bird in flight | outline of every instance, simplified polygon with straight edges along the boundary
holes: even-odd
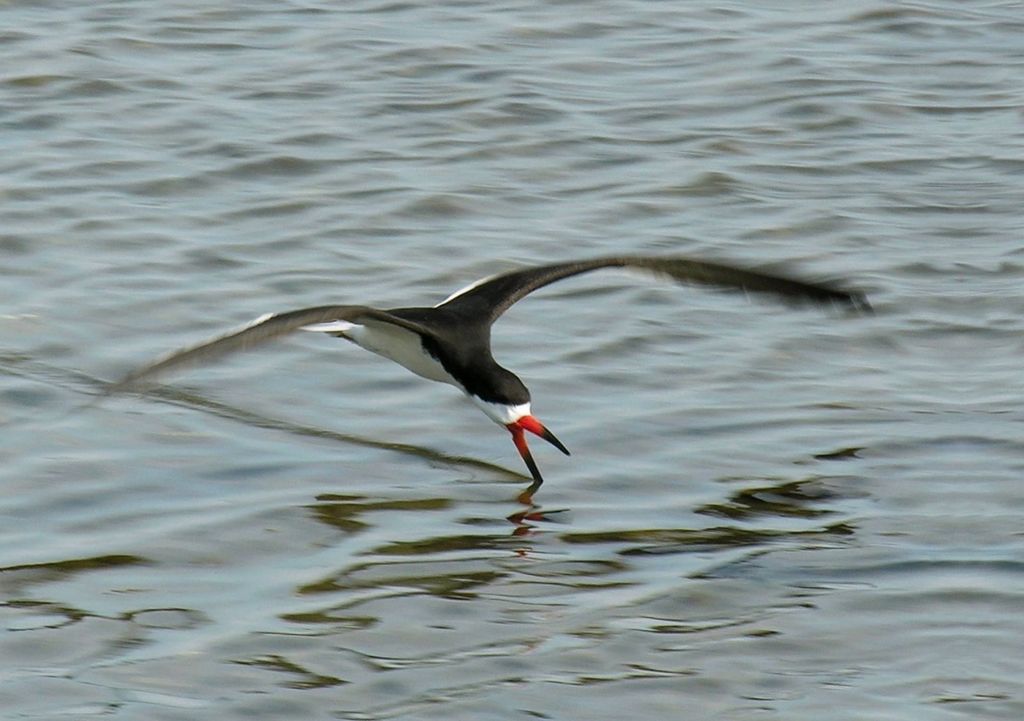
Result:
[[[383,310],[361,305],[326,305],[261,316],[243,327],[192,346],[177,350],[128,374],[108,387],[108,393],[132,390],[168,371],[202,363],[236,351],[246,350],[299,330],[319,332],[342,338],[401,365],[419,376],[456,386],[493,421],[507,429],[534,482],[518,498],[527,504],[544,481],[527,444],[526,432],[539,436],[567,455],[568,449],[532,414],[530,393],[520,378],[496,362],[491,351],[491,326],[509,307],[532,292],[557,281],[604,268],[624,268],[679,282],[768,294],[786,302],[831,305],[869,313],[871,308],[863,293],[827,283],[817,283],[685,257],[617,256],[554,263],[507,272],[483,278],[461,289],[433,307],[412,307]]]

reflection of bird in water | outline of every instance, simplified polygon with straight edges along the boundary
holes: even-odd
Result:
[[[396,362],[423,378],[449,383],[461,389],[489,418],[508,429],[534,480],[520,498],[526,503],[544,481],[527,445],[526,432],[538,435],[567,455],[567,448],[531,413],[530,392],[515,374],[496,363],[491,352],[491,326],[509,307],[529,293],[561,279],[609,267],[627,268],[683,282],[771,294],[784,300],[839,305],[867,312],[871,308],[862,293],[820,283],[815,283],[709,262],[678,257],[623,256],[573,261],[528,268],[487,277],[461,289],[436,306],[383,310],[357,305],[321,306],[262,316],[241,329],[171,354],[131,373],[109,387],[111,392],[129,389],[165,371],[211,360],[226,353],[247,349],[297,330],[323,332],[342,338]]]

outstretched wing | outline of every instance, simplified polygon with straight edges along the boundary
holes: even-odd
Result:
[[[849,307],[861,312],[870,312],[871,307],[862,293],[826,283],[810,282],[780,275],[759,272],[717,263],[680,257],[623,256],[574,261],[541,266],[506,273],[483,279],[452,295],[438,307],[487,317],[492,323],[513,304],[535,290],[562,279],[608,267],[633,269],[680,282],[765,293],[793,302],[809,302]]]
[[[384,311],[364,306],[346,306],[337,305],[306,308],[278,314],[268,314],[260,317],[241,328],[189,347],[177,350],[151,363],[131,372],[109,386],[105,392],[112,393],[133,389],[166,372],[208,362],[228,354],[256,347],[282,336],[312,325],[341,321],[355,323],[373,321],[389,323],[412,331],[424,336],[432,336],[431,331],[416,323],[396,316]]]

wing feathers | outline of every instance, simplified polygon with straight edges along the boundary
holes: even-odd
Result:
[[[138,387],[164,373],[211,361],[231,353],[242,351],[265,344],[275,339],[301,329],[306,326],[341,321],[355,322],[373,320],[390,323],[424,335],[431,335],[429,330],[415,323],[392,315],[387,312],[364,306],[321,306],[282,313],[265,315],[240,328],[196,345],[174,351],[163,357],[126,375],[107,388],[108,394]]]
[[[870,312],[871,308],[863,293],[826,283],[804,281],[791,277],[680,257],[621,256],[560,263],[524,269],[485,278],[458,291],[433,309],[406,309],[389,312],[368,307],[339,305],[323,306],[264,316],[237,330],[170,354],[130,373],[108,387],[108,393],[131,389],[165,372],[210,361],[227,354],[252,348],[303,328],[321,331],[374,320],[398,326],[438,341],[440,332],[411,319],[422,317],[424,322],[435,318],[432,314],[439,311],[437,327],[442,329],[441,318],[491,324],[511,306],[530,293],[558,280],[608,267],[631,269],[681,282],[770,294],[782,300],[828,304],[848,307],[861,312]]]
[[[722,264],[679,257],[622,256],[554,264],[514,271],[479,281],[451,297],[440,306],[451,310],[485,314],[492,323],[512,305],[530,293],[559,280],[607,267],[617,267],[637,270],[681,282],[766,293],[794,302],[812,302],[845,306],[864,312],[870,312],[870,306],[862,293],[825,283],[805,281],[786,276],[739,268]]]

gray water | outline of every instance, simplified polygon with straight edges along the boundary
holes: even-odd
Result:
[[[775,9],[744,3],[367,3],[11,2],[0,9],[0,717],[14,719],[872,719],[1024,719],[1024,456],[1021,373],[1024,302],[1024,11],[1018,2],[786,3]],[[664,284],[609,272],[555,285],[516,305],[495,328],[495,355],[532,387],[535,413],[574,451],[569,459],[538,441],[533,450],[548,480],[529,510],[514,500],[528,480],[508,436],[455,393],[330,337],[303,337],[171,378],[151,393],[93,401],[100,384],[164,352],[272,311],[329,303],[429,306],[476,277],[521,265],[611,253],[686,254],[842,281],[869,292],[877,314],[860,316]]]

